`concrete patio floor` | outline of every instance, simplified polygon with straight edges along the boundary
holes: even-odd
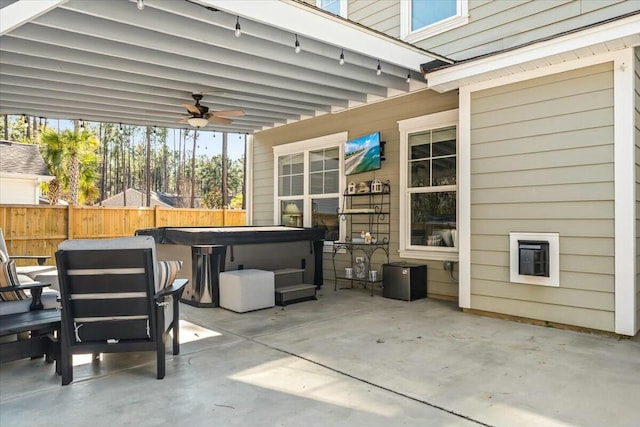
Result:
[[[155,380],[155,361],[153,353],[106,355],[96,364],[78,356],[74,383],[62,388],[52,366],[41,360],[24,360],[0,365],[0,426],[210,426],[508,426],[640,426],[640,338],[630,340],[530,325],[461,313],[453,303],[426,299],[410,302],[386,299],[362,289],[339,290],[322,289],[318,300],[241,314],[217,308],[210,309],[181,306],[182,353],[178,356],[167,355],[167,376],[161,381]]]

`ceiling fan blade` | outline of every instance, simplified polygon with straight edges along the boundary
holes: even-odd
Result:
[[[226,124],[230,124],[233,122],[232,120],[220,117],[217,117],[213,115],[211,115],[208,119],[209,122],[211,123]]]
[[[201,113],[197,106],[189,104],[182,104],[185,109],[192,114],[198,115],[202,114]]]
[[[221,111],[216,111],[212,113],[213,115],[218,117],[223,116],[242,116],[246,113],[242,110],[223,110]]]

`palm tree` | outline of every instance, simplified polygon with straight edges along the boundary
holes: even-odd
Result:
[[[80,158],[86,159],[89,154],[97,155],[98,143],[94,135],[85,128],[80,129],[76,122],[73,131],[65,130],[61,134],[49,129],[42,134],[42,149],[44,159],[55,178],[49,185],[48,193],[51,205],[57,203],[64,190],[68,189],[70,204],[79,205],[80,187],[80,176],[86,177],[90,180],[95,180],[98,174],[85,172],[80,169],[97,167],[96,162],[87,162],[81,165]]]

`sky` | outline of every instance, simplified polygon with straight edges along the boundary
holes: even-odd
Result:
[[[222,150],[222,133],[210,131],[199,131],[198,146],[196,149],[196,155],[214,156],[220,154]],[[244,142],[247,135],[241,134],[229,133],[227,141],[228,153],[228,157],[233,160],[241,158],[244,153]],[[73,122],[68,120],[48,119],[48,126],[60,130],[73,129]],[[180,135],[179,129],[169,129],[168,134],[167,143],[170,149],[178,146],[178,142]]]

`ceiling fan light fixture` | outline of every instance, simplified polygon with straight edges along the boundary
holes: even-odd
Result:
[[[343,49],[342,48],[341,53],[339,59],[339,63],[340,65],[344,65],[345,61]]]
[[[376,75],[381,75],[381,65],[379,60],[378,59],[378,63],[376,71]]]
[[[208,120],[204,118],[194,117],[190,117],[187,121],[190,125],[194,127],[199,128],[206,126],[208,124]]]

